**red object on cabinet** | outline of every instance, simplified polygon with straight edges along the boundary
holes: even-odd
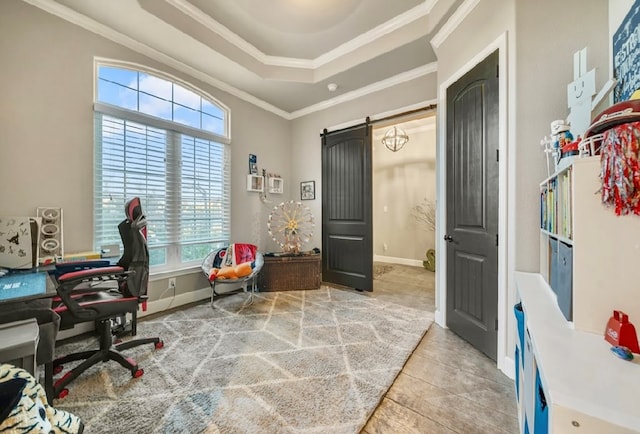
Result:
[[[605,332],[605,340],[615,346],[624,346],[634,353],[640,353],[640,349],[635,328],[633,324],[629,322],[628,315],[621,311],[614,310],[612,315],[607,324]]]

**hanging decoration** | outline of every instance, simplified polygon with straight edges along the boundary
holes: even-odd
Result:
[[[601,175],[602,185],[601,194],[603,203],[610,206],[614,206],[617,215],[635,214],[640,216],[640,121],[636,121],[613,126],[604,132],[601,153]]]
[[[386,146],[385,147],[394,152],[396,152],[404,147],[404,145],[408,142],[409,138],[405,131],[394,126],[387,131],[382,139],[382,143]]]

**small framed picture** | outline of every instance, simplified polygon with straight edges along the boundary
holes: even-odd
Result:
[[[315,198],[315,181],[305,181],[300,183],[301,195],[301,200],[314,200]]]

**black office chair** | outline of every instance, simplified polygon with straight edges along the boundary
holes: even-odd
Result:
[[[120,351],[144,344],[153,344],[158,350],[164,346],[163,341],[156,337],[130,340],[114,345],[112,330],[112,320],[130,314],[132,318],[132,335],[136,335],[137,311],[140,303],[146,303],[149,272],[149,259],[146,238],[146,220],[141,208],[140,199],[136,197],[125,204],[126,219],[118,226],[124,246],[124,253],[117,266],[83,269],[61,275],[58,279],[57,292],[61,302],[53,309],[61,318],[60,329],[70,328],[79,323],[94,321],[100,342],[98,349],[70,354],[53,360],[53,374],[61,372],[64,363],[83,360],[80,364],[69,371],[54,383],[54,397],[62,398],[68,394],[66,386],[90,367],[100,362],[114,360],[130,371],[134,378],[142,376],[144,372],[134,360],[123,355]]]

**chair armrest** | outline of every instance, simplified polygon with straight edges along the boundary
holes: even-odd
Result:
[[[132,271],[126,271],[121,267],[114,266],[76,271],[64,274],[58,278],[59,285],[56,290],[64,305],[78,318],[83,318],[88,320],[93,319],[95,313],[82,308],[76,297],[83,294],[94,293],[101,291],[111,291],[117,288],[101,285],[101,283],[112,282],[117,282],[118,286],[127,279],[128,275],[132,274]]]
[[[102,291],[108,291],[114,289],[109,287],[101,286],[97,286],[101,283],[113,281],[119,284],[126,279],[129,274],[133,273],[133,271],[126,271],[122,267],[114,266],[110,267],[106,267],[76,271],[61,275],[58,279],[59,286],[55,289],[64,300],[65,294]]]
[[[113,280],[114,277],[125,276],[129,272],[118,266],[112,266],[106,267],[85,269],[62,274],[58,279],[60,283],[65,283],[73,281],[92,280]],[[112,279],[107,278],[103,278],[103,276],[112,276]]]

